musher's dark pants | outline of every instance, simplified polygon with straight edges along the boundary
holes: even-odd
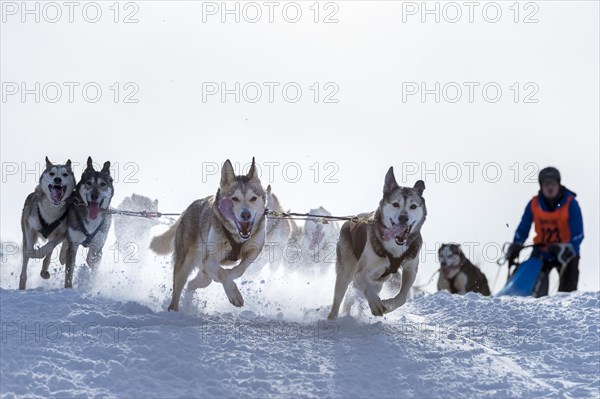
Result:
[[[579,274],[579,270],[578,266],[580,257],[576,256],[565,266],[560,277],[558,292],[571,292],[577,290]],[[561,267],[557,260],[552,260],[548,261],[544,261],[541,272],[534,288],[534,297],[540,297],[548,295],[549,285],[549,275],[551,270],[556,267],[560,274]]]

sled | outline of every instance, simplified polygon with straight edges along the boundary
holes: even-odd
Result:
[[[499,296],[503,295],[516,296],[530,296],[533,294],[533,290],[541,271],[543,263],[541,259],[536,257],[530,257],[529,259],[518,265],[516,269],[510,277],[507,283],[496,295]]]

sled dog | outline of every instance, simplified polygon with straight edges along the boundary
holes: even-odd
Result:
[[[438,283],[438,291],[447,290],[453,293],[463,294],[467,292],[476,292],[486,296],[490,296],[490,291],[486,277],[479,268],[472,264],[464,254],[459,244],[444,244],[439,248],[438,253],[440,264],[440,269]]]
[[[236,176],[231,162],[227,160],[222,166],[220,185],[216,195],[197,200],[190,205],[171,228],[161,235],[154,238],[149,247],[158,254],[165,254],[173,252],[173,295],[168,310],[177,311],[182,291],[190,274],[195,267],[199,268],[198,273],[187,285],[188,294],[192,294],[196,289],[207,287],[213,280],[222,284],[230,303],[237,307],[243,306],[244,300],[234,280],[240,277],[259,255],[265,242],[265,215],[266,193],[260,182],[254,160],[247,175]],[[234,264],[239,260],[236,266],[226,269],[221,266]]]
[[[96,272],[97,266],[101,261],[103,249],[111,223],[111,216],[109,212],[110,203],[114,193],[113,180],[110,174],[110,161],[105,162],[100,172],[95,170],[92,162],[92,158],[88,157],[86,167],[75,189],[73,200],[68,212],[67,221],[67,240],[68,246],[65,252],[61,251],[61,257],[66,255],[65,288],[72,288],[72,280],[78,247],[81,245],[89,249],[86,259],[88,265]]]
[[[21,290],[26,289],[27,273],[27,267],[30,258],[44,258],[42,269],[40,274],[42,278],[47,279],[51,276],[48,270],[53,249],[65,239],[66,229],[66,219],[70,198],[76,183],[69,159],[64,165],[54,164],[46,157],[46,166],[40,177],[39,182],[33,193],[29,194],[26,199],[22,213],[21,222],[23,237],[22,253],[23,261],[19,284]],[[40,236],[49,241],[41,248],[34,251],[34,246]]]
[[[426,184],[421,180],[417,181],[413,188],[398,186],[391,166],[385,177],[383,196],[376,211],[370,214],[358,215],[362,217],[370,217],[371,223],[357,223],[347,222],[343,224],[337,246],[336,275],[333,304],[328,319],[335,319],[349,284],[353,282],[355,288],[365,296],[373,315],[380,316],[401,306],[405,303],[415,279],[418,268],[418,256],[422,243],[420,230],[426,218],[426,210],[425,201],[422,195]],[[398,294],[389,299],[381,300],[379,296],[383,285],[391,274],[397,273],[402,268],[402,284]]]
[[[150,229],[160,223],[157,220],[148,218],[115,215],[114,220],[114,230],[119,250],[125,250],[129,245],[134,245],[138,248],[147,248],[150,236]],[[143,211],[158,212],[158,199],[153,200],[145,196],[133,193],[131,196],[124,198],[122,202],[117,206],[117,210],[138,212]]]

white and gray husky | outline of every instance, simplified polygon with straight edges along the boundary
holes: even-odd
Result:
[[[21,222],[23,237],[22,253],[23,261],[19,284],[19,289],[26,289],[28,263],[30,258],[44,258],[41,274],[42,278],[47,279],[51,276],[48,270],[53,249],[65,240],[67,212],[71,195],[75,187],[75,178],[71,166],[71,161],[67,160],[64,165],[54,164],[46,157],[46,166],[40,177],[39,182],[34,192],[27,196],[22,213]],[[40,236],[48,240],[48,243],[35,251],[34,246]]]
[[[244,300],[234,280],[240,277],[261,252],[265,241],[265,217],[266,193],[260,182],[254,160],[247,175],[236,176],[231,162],[227,160],[222,166],[220,185],[216,195],[197,200],[190,205],[168,231],[152,240],[150,248],[158,254],[167,254],[173,251],[173,294],[168,310],[178,310],[181,293],[193,269],[199,267],[198,273],[187,285],[188,293],[192,294],[196,289],[207,287],[213,280],[222,284],[230,303],[237,307],[243,306]],[[235,264],[234,267],[227,269],[222,266]]]
[[[425,201],[422,195],[425,188],[424,182],[420,180],[416,182],[413,188],[398,186],[391,167],[386,174],[382,199],[375,213],[359,215],[372,218],[372,223],[355,223],[347,222],[343,224],[337,246],[336,275],[333,304],[328,319],[336,319],[340,306],[350,283],[353,282],[355,288],[365,296],[373,315],[379,316],[392,311],[405,303],[415,279],[418,268],[418,257],[422,243],[420,230],[426,218],[426,210]],[[383,300],[379,297],[383,284],[389,280],[391,274],[397,273],[402,268],[402,284],[399,293],[392,298]],[[345,310],[350,311],[349,305]]]

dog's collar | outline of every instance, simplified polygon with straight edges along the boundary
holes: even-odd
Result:
[[[39,232],[44,238],[48,238],[49,235],[66,219],[67,215],[68,207],[65,211],[60,217],[53,222],[49,224],[43,217],[39,206],[39,204],[37,208],[39,221],[42,227]]]

